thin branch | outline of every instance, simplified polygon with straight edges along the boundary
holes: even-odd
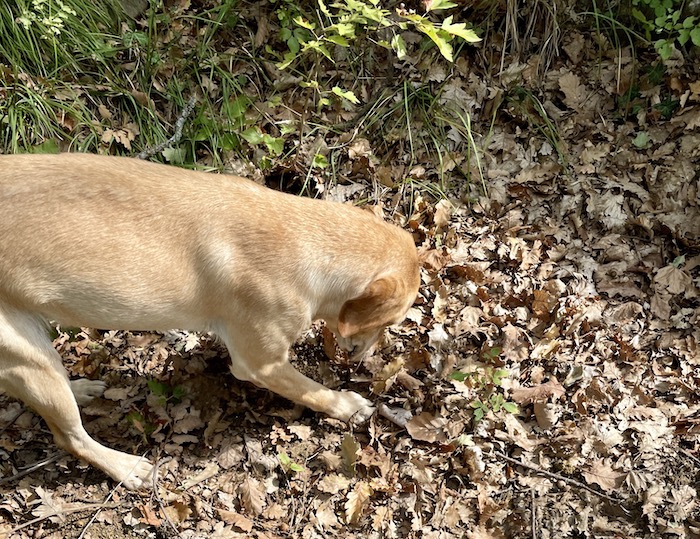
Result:
[[[159,494],[157,482],[159,466],[173,459],[171,457],[167,457],[164,459],[157,459],[154,466],[153,473],[153,491],[155,499],[160,509],[160,510],[166,521],[178,537],[182,537],[182,535],[170,518],[165,510],[165,506]]]
[[[59,451],[51,457],[40,462],[34,464],[29,467],[24,469],[18,473],[12,476],[0,479],[0,485],[12,482],[25,476],[58,460],[68,454],[63,451]]]
[[[108,496],[105,499],[101,507],[99,507],[90,520],[86,523],[77,539],[83,539],[88,529],[93,523],[96,519],[102,509],[108,507],[107,504],[111,499],[114,494],[118,488],[122,485],[123,481],[120,481],[110,492]],[[140,456],[140,460],[134,466],[131,471],[133,471],[141,460],[145,459],[146,453]]]
[[[531,533],[532,539],[537,539],[536,513],[535,500],[536,500],[535,495],[535,489],[531,487],[530,491],[531,495]]]
[[[56,513],[39,517],[24,523],[12,529],[11,534],[42,521],[49,519],[54,516],[61,516],[83,511],[92,510],[96,508],[102,509],[106,508],[111,509],[119,507],[119,504],[94,503],[90,504],[86,504],[79,507],[66,508],[60,511],[60,513]]]
[[[687,456],[690,459],[697,465],[700,465],[700,459],[699,459],[693,455],[690,451],[681,448],[681,452]]]
[[[555,480],[560,480],[585,490],[595,495],[603,498],[618,505],[626,512],[628,512],[624,506],[624,501],[608,495],[594,489],[580,482],[562,475],[546,471],[533,465],[522,462],[512,458],[499,451],[493,451],[494,455],[514,465],[520,466]]]
[[[196,98],[193,94],[189,100],[178,119],[175,126],[175,132],[172,137],[152,148],[144,150],[137,155],[137,159],[146,159],[162,151],[168,147],[179,142],[181,138],[184,125],[187,118],[193,110],[196,103]]]

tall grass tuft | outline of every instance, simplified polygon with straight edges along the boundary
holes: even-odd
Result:
[[[95,3],[82,0],[0,0],[0,63],[17,67],[31,76],[48,78],[66,70],[75,75],[81,75],[89,65],[102,64],[117,53],[116,43],[121,11],[117,0],[101,0]]]

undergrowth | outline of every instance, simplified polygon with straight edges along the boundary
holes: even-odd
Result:
[[[294,174],[305,187],[335,180],[348,171],[348,149],[359,140],[368,139],[373,150],[368,171],[361,174],[390,189],[407,185],[442,197],[455,177],[485,187],[480,160],[487,138],[472,130],[470,96],[457,86],[472,62],[480,61],[472,47],[482,35],[483,62],[495,37],[503,41],[494,59],[503,71],[506,52],[513,59],[540,58],[537,69],[543,71],[558,57],[560,42],[576,6],[568,1],[521,3],[509,0],[502,4],[477,3],[468,8],[446,0],[432,0],[413,10],[403,5],[392,10],[375,0],[275,0],[268,4],[243,4],[240,0],[202,1],[195,6],[154,0],[133,19],[122,13],[120,0],[0,0],[0,152],[72,150],[133,155],[168,138],[185,103],[194,95],[198,102],[176,147],[164,150],[156,158],[178,164],[223,169],[238,161],[251,163],[265,174]],[[699,38],[698,18],[684,13],[683,4],[674,0],[634,0],[626,12],[618,4],[601,0],[585,13],[592,29],[634,49],[649,39],[664,58],[670,47],[690,48]],[[566,163],[565,150],[534,89],[511,84],[489,115],[495,118],[498,107],[505,107],[536,130],[553,147],[560,162]],[[396,171],[392,176],[377,174],[376,160]],[[423,175],[424,163],[431,162],[431,173]]]

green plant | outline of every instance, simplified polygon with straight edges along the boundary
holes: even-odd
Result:
[[[157,430],[158,426],[157,424],[149,420],[140,412],[134,409],[125,416],[129,424],[137,430],[145,441],[147,437]]]
[[[149,390],[158,398],[159,405],[164,407],[168,402],[172,402],[176,404],[180,402],[186,393],[184,388],[181,386],[176,386],[172,387],[156,380],[149,380],[148,383]]]
[[[91,66],[103,64],[119,52],[117,37],[119,14],[119,3],[115,0],[96,2],[86,2],[82,0],[0,0],[0,64],[15,66],[33,75],[51,77],[58,72],[66,70],[75,75],[85,75]]]
[[[468,404],[474,411],[474,418],[478,423],[490,411],[497,413],[502,411],[513,414],[518,413],[519,409],[516,403],[506,400],[503,394],[503,381],[510,373],[506,370],[488,365],[472,371],[466,372],[458,370],[449,375],[451,379],[463,382],[467,385],[474,388],[479,394],[479,398],[473,400]],[[482,353],[482,360],[488,363],[495,363],[500,359],[501,349],[497,347],[486,348]]]
[[[700,46],[700,18],[694,15],[683,15],[684,0],[632,0],[632,16],[640,24],[648,39],[653,41],[656,50],[661,58],[665,60],[671,57],[676,43],[684,47],[689,42],[696,46]]]
[[[474,419],[478,422],[491,410],[496,413],[500,412],[502,410],[512,414],[518,413],[519,409],[516,403],[506,401],[502,395],[498,394],[492,394],[485,403],[478,399],[471,402],[470,406],[474,411]]]
[[[441,54],[449,61],[453,61],[454,50],[452,42],[455,38],[473,44],[481,39],[464,23],[453,23],[453,16],[448,16],[440,23],[433,22],[429,17],[429,13],[451,8],[457,5],[447,0],[433,0],[426,3],[426,12],[423,16],[403,8],[397,9],[395,16],[378,6],[378,0],[341,0],[327,6],[323,0],[317,0],[319,12],[315,20],[305,15],[296,4],[285,0],[277,10],[281,28],[280,36],[289,48],[277,66],[281,69],[287,68],[301,56],[312,52],[334,63],[331,47],[338,46],[346,48],[359,43],[361,37],[366,36],[372,43],[393,51],[400,60],[407,54],[406,42],[401,34],[409,30],[420,32],[436,45]],[[357,98],[351,91],[335,86],[331,92],[341,98],[357,104]],[[268,46],[267,52],[274,55],[274,50]]]
[[[306,470],[305,466],[293,462],[287,453],[283,452],[279,452],[278,457],[279,461],[283,469],[286,472],[298,473]]]
[[[565,143],[562,138],[554,121],[550,118],[541,101],[528,89],[521,86],[517,86],[510,92],[506,98],[509,108],[509,112],[515,116],[519,116],[538,131],[547,141],[557,154],[559,162],[564,168],[568,167],[568,157],[566,153]]]

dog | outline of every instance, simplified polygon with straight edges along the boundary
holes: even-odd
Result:
[[[82,425],[78,406],[104,390],[102,381],[70,380],[48,335],[48,321],[100,329],[155,330],[184,329],[215,333],[229,349],[232,375],[272,391],[292,401],[346,422],[363,423],[375,412],[371,401],[354,392],[331,390],[301,374],[288,361],[289,347],[313,321],[321,318],[336,335],[339,346],[353,357],[362,356],[377,340],[387,326],[400,323],[417,296],[420,280],[417,250],[410,234],[368,212],[345,204],[299,197],[278,192],[241,177],[192,171],[123,157],[68,153],[55,155],[0,155],[0,389],[25,403],[45,419],[58,445],[133,490],[148,486],[154,469],[148,460],[105,447],[89,436]]]

